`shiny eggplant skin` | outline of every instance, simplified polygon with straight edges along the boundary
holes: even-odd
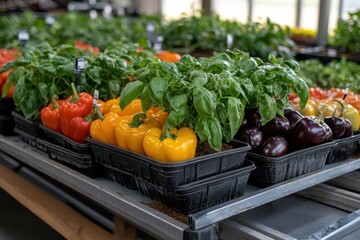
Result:
[[[284,155],[288,153],[289,151],[289,146],[287,141],[284,137],[280,136],[273,136],[265,140],[264,144],[261,147],[259,153],[264,156],[269,157],[279,157]]]
[[[285,136],[288,132],[290,129],[290,124],[287,118],[281,117],[276,117],[261,127],[260,129],[266,138],[277,135],[280,136]]]
[[[258,110],[257,109],[253,109],[246,113],[245,118],[246,118],[248,123],[248,127],[253,127],[260,128],[262,120],[261,116]]]
[[[262,145],[264,141],[264,138],[263,133],[257,128],[253,127],[244,130],[240,132],[236,139],[241,141],[246,142],[252,147],[252,150],[256,150],[257,149]]]
[[[301,114],[297,111],[291,108],[285,108],[284,111],[284,115],[288,120],[290,125],[290,129],[291,129],[295,126],[296,122],[302,118],[303,118],[303,115]]]
[[[325,123],[320,124],[324,127],[326,135],[324,142],[328,142],[333,140],[332,137],[333,139],[333,134],[331,128]]]
[[[317,145],[323,143],[326,137],[326,132],[324,127],[315,121],[315,120],[308,117],[304,117],[297,122],[291,132],[289,139],[291,147],[295,149],[300,149]]]
[[[325,117],[324,120],[326,124],[330,127],[333,133],[333,139],[337,139],[342,138],[342,137],[345,132],[345,122],[343,118],[339,117],[336,117],[332,116],[330,117]]]
[[[244,117],[239,129],[238,132],[240,132],[248,128],[249,128],[248,123],[248,121],[246,117]]]
[[[342,137],[342,138],[349,137],[353,135],[352,126],[351,122],[347,119],[344,119],[345,123],[345,131]]]

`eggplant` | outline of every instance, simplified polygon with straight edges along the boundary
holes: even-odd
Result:
[[[249,128],[242,131],[241,130],[240,134],[235,138],[241,141],[246,142],[252,147],[252,150],[256,150],[258,148],[262,145],[264,141],[264,137],[262,132],[257,128],[256,128],[252,127],[254,128]]]
[[[284,155],[288,153],[289,151],[289,146],[287,141],[284,137],[280,136],[273,136],[265,140],[264,144],[261,146],[260,150],[260,154],[267,157],[279,157]]]
[[[290,129],[291,129],[295,126],[296,122],[302,118],[303,118],[303,115],[301,114],[297,111],[291,108],[285,108],[284,111],[284,115],[288,120],[290,125]]]
[[[343,118],[339,117],[332,116],[330,117],[325,117],[324,120],[326,124],[330,127],[333,133],[333,139],[338,139],[342,137],[345,132],[345,122]]]
[[[266,138],[270,137],[275,135],[284,136],[287,134],[290,129],[290,124],[287,118],[280,117],[276,117],[261,127],[260,129]]]
[[[239,129],[238,132],[241,132],[249,127],[248,125],[248,121],[246,117],[244,117]]]
[[[261,116],[258,110],[256,109],[252,110],[251,110],[245,115],[245,119],[246,117],[248,123],[248,127],[253,127],[260,128],[261,124],[262,121]]]
[[[324,142],[327,142],[332,141],[333,135],[331,128],[324,122],[325,123],[320,124],[324,127],[326,135]]]
[[[290,136],[288,140],[290,141],[290,146],[295,149],[300,149],[317,145],[323,143],[326,137],[326,131],[324,127],[315,121],[315,120],[308,117],[304,117],[297,122],[291,132]]]
[[[342,137],[342,138],[349,137],[353,135],[352,126],[351,122],[347,119],[344,119],[345,123],[345,131]]]

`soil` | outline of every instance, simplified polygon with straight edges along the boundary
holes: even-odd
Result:
[[[166,206],[160,202],[155,201],[150,203],[141,202],[144,204],[169,216],[185,224],[187,224],[187,216],[172,209]]]
[[[200,156],[213,153],[214,153],[218,152],[209,146],[208,142],[204,142],[197,146],[195,157],[196,155],[196,157]],[[225,151],[231,149],[233,149],[233,146],[229,144],[225,143],[223,143],[222,146],[221,151]]]

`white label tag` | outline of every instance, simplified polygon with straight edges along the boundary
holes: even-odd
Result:
[[[94,91],[93,98],[93,105],[96,105],[97,103],[97,101],[99,96],[99,92],[96,88]]]
[[[25,30],[21,30],[20,32],[19,30],[18,37],[19,41],[22,42],[27,42],[29,39],[29,33]]]

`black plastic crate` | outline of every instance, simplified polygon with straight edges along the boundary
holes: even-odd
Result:
[[[246,154],[251,147],[247,143],[236,141],[230,143],[233,147],[233,149],[197,157],[185,161],[173,163],[164,163],[156,161],[148,157],[126,150],[88,138],[88,142],[90,142],[95,160],[103,166],[114,171],[118,170],[123,172],[127,172],[135,176],[143,179],[156,185],[165,187],[168,189],[175,189],[180,185],[193,182],[226,172],[243,167]]]
[[[358,132],[358,134],[348,137],[340,139],[336,139],[335,142],[337,143],[335,147],[331,148],[331,150],[327,157],[326,164],[329,164],[341,161],[343,161],[351,157],[358,149],[359,147],[360,135]]]
[[[15,107],[14,102],[12,97],[0,97],[0,112],[1,114],[5,114],[10,115],[12,111],[13,111]]]
[[[249,182],[254,185],[260,187],[265,187],[291,179],[320,169],[324,168],[327,157],[331,149],[337,145],[335,141],[330,142],[307,148],[292,152],[280,157],[265,157],[261,155],[249,152],[247,158],[255,163],[256,169],[251,173]]]
[[[49,156],[49,158],[65,165],[90,177],[94,177],[97,175],[96,172],[96,168],[91,154],[80,154],[54,144],[42,139],[36,139],[36,142],[40,143],[41,145],[46,146],[48,150],[47,152]]]
[[[48,152],[48,150],[46,146],[37,141],[38,138],[35,137],[22,130],[15,127],[14,130],[14,132],[18,134],[24,142],[32,146],[33,147],[38,149],[46,153]]]
[[[91,145],[88,143],[78,143],[70,139],[64,135],[57,132],[41,124],[38,126],[44,131],[44,135],[46,139],[50,142],[63,147],[77,153],[91,154]]]
[[[14,119],[15,123],[15,127],[20,130],[27,133],[32,136],[38,138],[43,137],[43,132],[41,128],[40,130],[39,123],[39,122],[26,119],[23,115],[15,111],[12,111],[12,115]]]
[[[10,115],[6,115],[0,114],[0,134],[7,135],[12,135],[15,124],[13,117]]]
[[[239,197],[243,195],[251,171],[255,169],[255,165],[250,161],[246,160],[243,167],[235,170],[223,173],[204,179],[187,184],[178,186],[175,192],[160,186],[150,183],[145,180],[140,178],[136,178],[139,189],[142,194],[152,199],[159,201],[177,211],[187,214],[193,213],[219,204]]]

